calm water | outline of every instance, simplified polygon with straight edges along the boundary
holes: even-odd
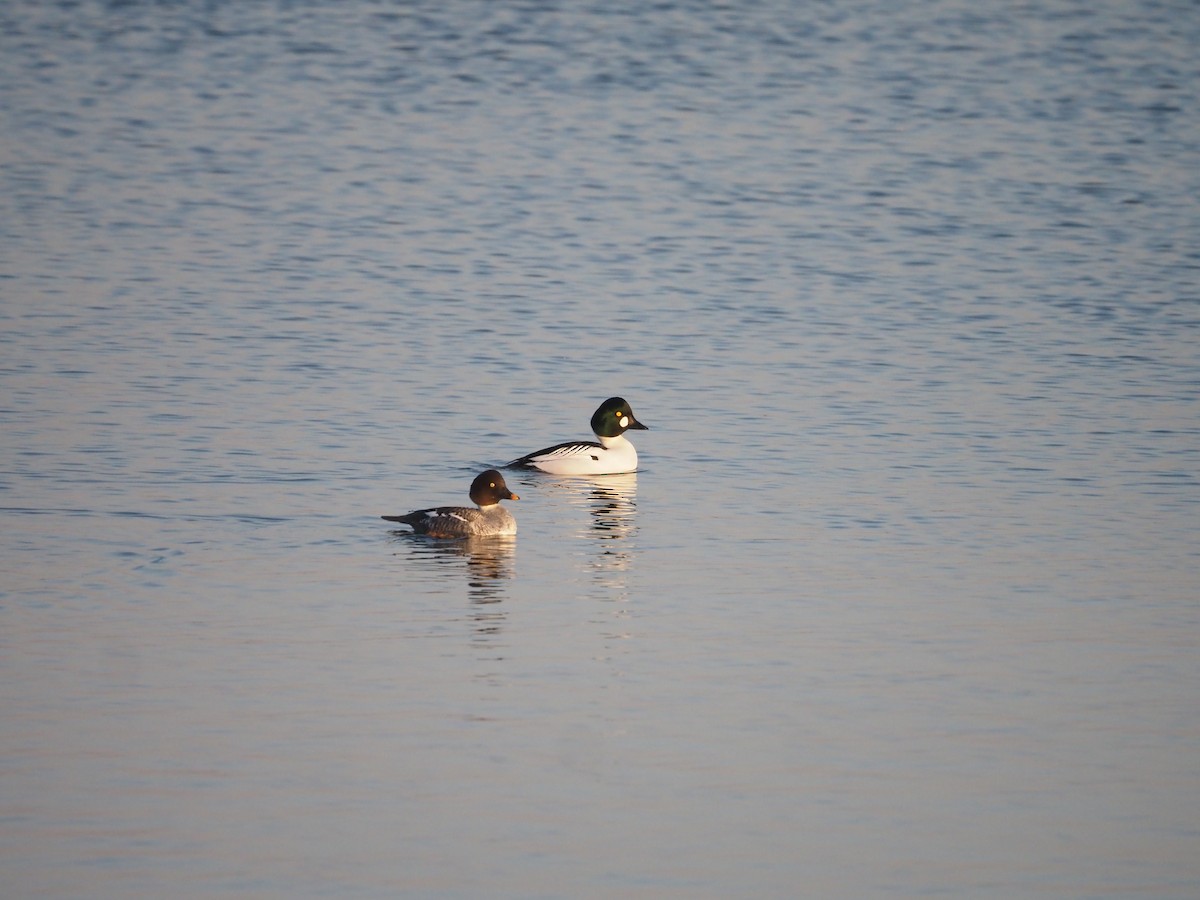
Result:
[[[0,874],[11,897],[1195,897],[1200,894],[1200,61],[1200,8],[1189,2],[974,2],[520,3],[13,3],[0,6]],[[644,464],[638,475],[589,480],[515,475],[517,539],[475,547],[399,538],[377,515],[465,499],[475,472],[550,442],[583,436],[598,401],[622,393],[652,430],[634,435]]]

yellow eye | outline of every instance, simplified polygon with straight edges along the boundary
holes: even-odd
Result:
[[[496,486],[494,482],[490,482],[489,485],[489,487],[495,488]]]
[[[620,411],[619,410],[616,414],[617,417],[619,418],[624,416],[624,413]]]

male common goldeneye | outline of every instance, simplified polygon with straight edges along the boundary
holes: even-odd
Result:
[[[385,520],[411,525],[414,533],[440,538],[458,538],[493,535],[511,535],[516,533],[516,521],[509,511],[498,504],[503,499],[518,500],[518,496],[510,491],[500,473],[492,468],[475,477],[470,489],[470,496],[479,508],[457,507],[440,507],[424,509],[397,516],[381,516]]]
[[[597,475],[636,472],[638,461],[636,449],[623,435],[627,429],[648,430],[647,426],[636,420],[628,403],[622,398],[614,397],[604,401],[591,418],[591,427],[600,442],[575,441],[563,443],[534,452],[507,463],[508,467],[534,468],[550,474],[563,475]]]

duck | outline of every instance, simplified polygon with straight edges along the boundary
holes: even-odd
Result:
[[[628,402],[620,397],[611,397],[601,404],[591,418],[591,427],[599,442],[577,441],[562,443],[533,452],[508,462],[505,467],[532,469],[555,475],[598,475],[630,473],[637,470],[638,456],[635,447],[623,434],[628,430],[649,430],[647,426],[636,419]]]
[[[519,500],[518,496],[509,489],[501,473],[494,469],[489,469],[476,477],[472,482],[469,493],[477,508],[450,506],[428,508],[393,516],[380,516],[384,520],[412,526],[413,533],[438,538],[463,538],[481,536],[514,535],[517,529],[516,520],[508,510],[500,505],[500,500]]]

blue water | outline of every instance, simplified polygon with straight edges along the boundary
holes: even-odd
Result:
[[[450,3],[6,3],[0,11],[0,881],[13,896],[66,897],[1194,897],[1200,894],[1200,409],[1200,8],[1189,2],[825,3]],[[476,547],[400,537],[377,516],[466,499],[476,472],[552,442],[585,437],[596,404],[622,394],[651,430],[633,434],[643,464],[637,475],[571,480],[515,472],[517,538]]]

